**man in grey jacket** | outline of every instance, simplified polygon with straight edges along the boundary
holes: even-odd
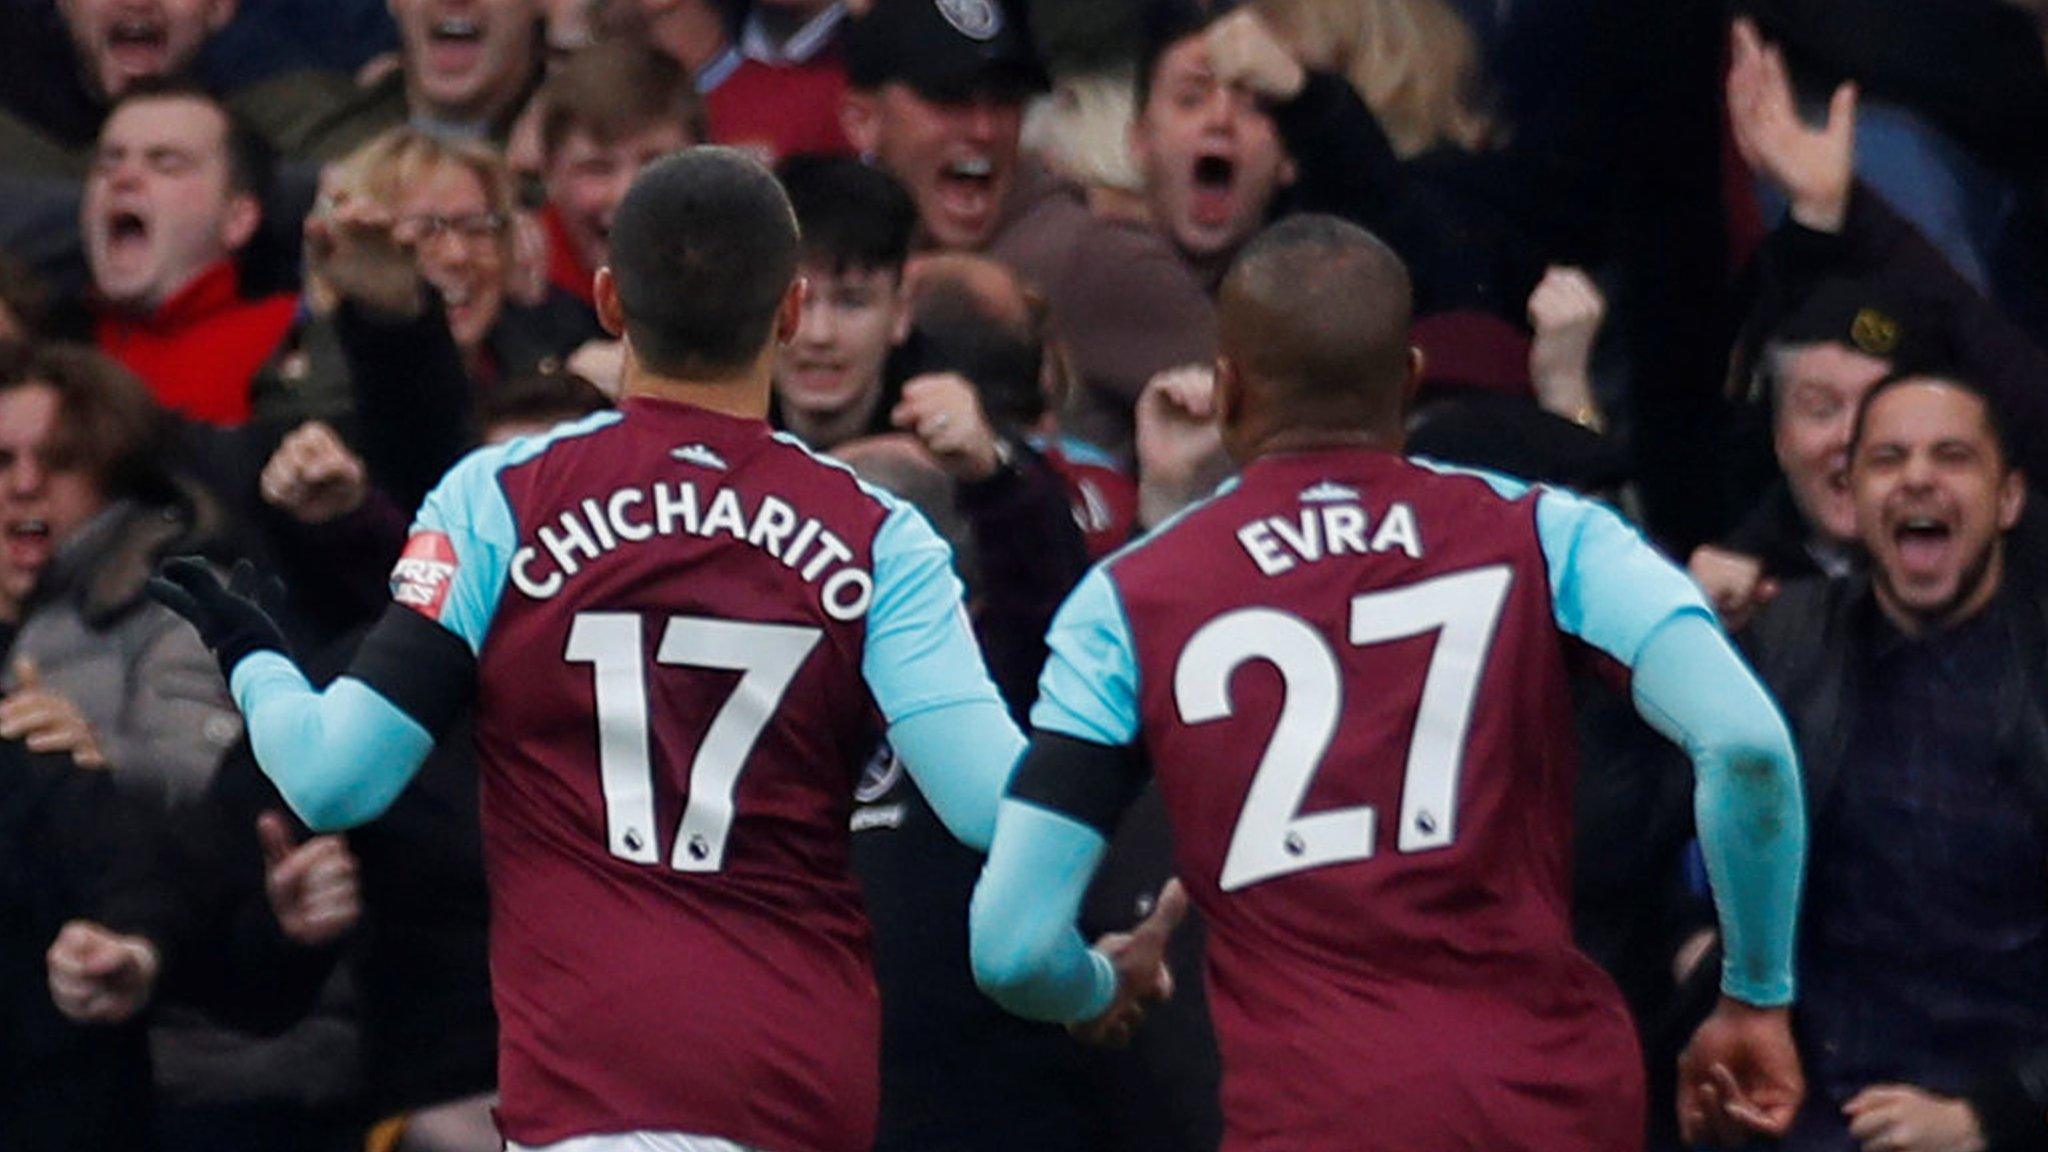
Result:
[[[214,661],[189,625],[142,594],[144,582],[162,556],[196,550],[216,529],[209,503],[168,474],[157,432],[163,418],[140,382],[108,358],[86,348],[49,347],[0,351],[0,575],[28,581],[18,628],[1,668],[0,739],[21,739],[30,751],[68,753],[80,766],[103,768],[144,819],[186,830],[221,821],[210,785],[243,730]],[[356,1033],[336,1003],[327,1003],[307,1021],[275,1040],[261,1041],[218,1028],[188,1006],[157,1013],[150,1035],[158,1091],[157,1136],[163,1148],[228,1148],[230,1131],[251,1133],[249,1146],[315,1148],[301,1136],[352,1083]],[[273,869],[297,858],[293,873],[341,867],[353,891],[353,862],[338,842],[290,845],[280,822],[265,838]],[[70,974],[64,980],[87,987],[58,1006],[78,1020],[92,1019],[81,1007],[111,989]],[[166,857],[157,868],[178,885],[204,884],[188,854]],[[307,949],[331,944],[331,933],[295,934],[285,910],[275,911],[284,935]],[[74,925],[97,933],[101,947],[137,947],[141,938]],[[224,947],[218,935],[185,922],[196,949]],[[252,823],[238,824],[245,841],[230,848],[256,856]],[[60,971],[85,967],[52,957],[53,991]],[[132,1013],[147,989],[117,999]]]
[[[143,582],[159,557],[173,550],[189,550],[205,517],[155,465],[156,412],[141,384],[108,359],[84,349],[54,347],[11,353],[0,367],[0,540],[8,567],[30,581],[0,695],[0,735],[23,738],[33,750],[83,750],[86,761],[102,760],[123,786],[170,802],[197,796],[240,733],[239,721],[211,659],[190,627],[142,595]]]

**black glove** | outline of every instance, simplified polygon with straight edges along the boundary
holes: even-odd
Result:
[[[189,621],[216,658],[224,675],[231,677],[236,664],[254,652],[268,650],[290,657],[290,650],[278,625],[257,601],[262,586],[254,566],[247,559],[236,563],[229,585],[223,586],[209,565],[197,557],[182,557],[166,561],[148,584],[148,595]]]

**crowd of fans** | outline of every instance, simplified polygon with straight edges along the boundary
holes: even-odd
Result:
[[[142,590],[163,557],[205,554],[266,595],[309,668],[335,673],[382,605],[412,509],[463,452],[609,407],[620,359],[590,300],[615,210],[639,167],[684,145],[725,143],[774,162],[800,218],[808,301],[776,375],[776,425],[916,504],[954,546],[992,673],[1020,718],[1031,704],[1050,615],[1088,565],[1210,491],[1229,474],[1211,419],[1212,294],[1231,258],[1263,225],[1293,210],[1336,213],[1384,237],[1413,272],[1424,377],[1409,426],[1413,451],[1611,497],[1690,568],[1781,700],[1804,757],[1812,837],[1796,1013],[1813,1096],[1787,1148],[2048,1148],[2048,564],[2025,479],[2048,474],[2048,9],[2018,0],[1747,0],[1721,5],[1532,0],[388,0],[9,0],[0,14],[0,732],[0,1150],[492,1149],[493,1042],[474,766],[466,739],[448,740],[390,814],[345,836],[308,836],[254,766],[226,687],[195,633]],[[881,1149],[1214,1149],[1220,1127],[1195,924],[1175,941],[1182,991],[1123,1051],[1098,1052],[999,1012],[971,983],[964,909],[981,861],[949,836],[880,747],[852,823],[886,1011]],[[1690,858],[1686,762],[1592,683],[1581,702],[1579,937],[1628,995],[1653,1080],[1652,1139],[1669,1147],[1671,1057],[1713,995],[1714,924]],[[1130,816],[1083,914],[1088,932],[1127,928],[1172,871],[1162,812],[1151,797]]]

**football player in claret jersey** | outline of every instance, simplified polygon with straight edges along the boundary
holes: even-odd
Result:
[[[1210,923],[1207,979],[1222,1058],[1226,1152],[1614,1151],[1641,1147],[1644,1125],[1640,1056],[1618,991],[1573,945],[1567,903],[1574,764],[1568,672],[1581,661],[1627,676],[1641,713],[1691,752],[1698,774],[1699,832],[1716,885],[1727,952],[1722,1001],[1688,1053],[1690,1127],[1783,1129],[1804,1093],[1785,1015],[1805,832],[1793,749],[1781,719],[1688,580],[1607,509],[1573,496],[1401,457],[1402,414],[1421,362],[1408,346],[1409,284],[1400,260],[1368,233],[1328,217],[1300,216],[1276,225],[1243,252],[1221,287],[1217,402],[1225,444],[1243,472],[1215,496],[1091,570],[1055,620],[1029,749],[1010,786],[972,913],[973,961],[982,986],[1016,1012],[1044,1019],[1131,1016],[1152,978],[1082,943],[1072,915],[1107,834],[1148,770],[1156,774],[1175,836],[1177,873]]]
[[[738,152],[704,147],[644,169],[615,217],[610,265],[594,282],[599,316],[626,346],[622,407],[469,456],[427,498],[393,580],[394,601],[345,677],[314,693],[262,613],[189,561],[169,566],[157,593],[193,619],[227,668],[259,761],[309,825],[332,830],[371,819],[393,800],[456,709],[474,707],[500,1043],[500,1124],[513,1149],[861,1152],[870,1146],[876,1118],[879,1014],[865,919],[849,869],[849,818],[862,765],[884,733],[949,829],[969,845],[987,846],[1002,785],[1022,749],[970,636],[948,549],[919,515],[764,423],[776,350],[793,336],[803,302],[794,215],[772,175]]]

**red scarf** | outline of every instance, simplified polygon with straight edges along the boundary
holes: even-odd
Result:
[[[151,314],[139,315],[102,305],[95,307],[94,341],[104,351],[142,378],[159,404],[175,412],[220,426],[237,426],[250,418],[250,381],[280,345],[296,314],[297,295],[282,293],[257,300],[242,299],[238,272],[231,261],[222,261],[202,273]]]

